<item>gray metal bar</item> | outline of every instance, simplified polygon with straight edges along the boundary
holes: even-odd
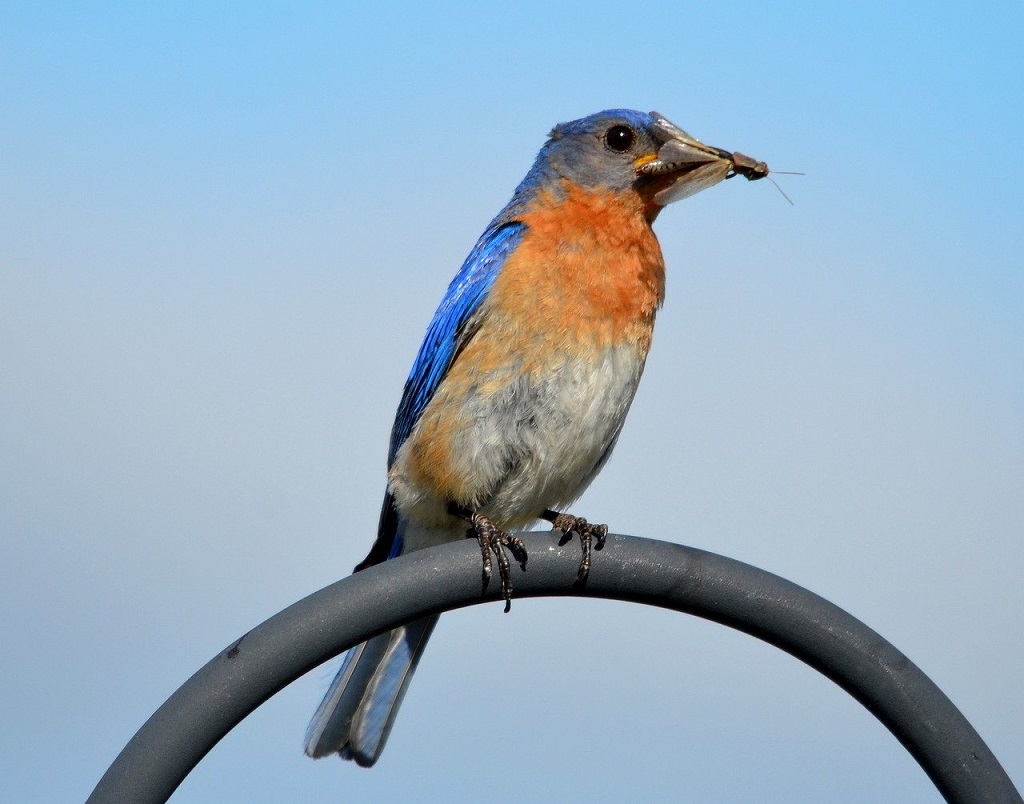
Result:
[[[850,693],[880,720],[913,755],[948,802],[1022,802],[1021,797],[994,755],[956,707],[913,663],[879,635],[841,609],[813,593],[763,570],[711,553],[675,544],[610,534],[604,549],[596,553],[586,588],[573,587],[580,554],[576,541],[560,545],[550,532],[522,534],[530,556],[525,573],[512,564],[516,597],[557,596],[599,597],[648,604],[700,616],[756,636],[812,666]],[[420,551],[352,575],[296,603],[253,629],[211,660],[169,698],[138,731],[104,775],[90,797],[89,802],[164,801],[212,747],[253,710],[295,679],[368,637],[424,615],[499,599],[501,586],[495,579],[484,589],[478,545],[471,540]]]

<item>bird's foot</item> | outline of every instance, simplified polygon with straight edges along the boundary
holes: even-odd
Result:
[[[493,568],[491,553],[496,557],[506,613],[510,611],[512,593],[510,553],[525,571],[527,560],[527,552],[523,541],[518,537],[500,528],[487,516],[452,506],[450,510],[454,514],[468,521],[471,527],[467,533],[467,538],[476,538],[481,548],[483,577],[485,584],[489,581]]]
[[[595,539],[599,550],[603,547],[608,533],[607,525],[597,525],[589,523],[585,518],[575,516],[550,510],[545,510],[542,517],[552,523],[553,527],[567,536],[573,532],[579,536],[582,552],[581,562],[579,566],[575,583],[584,584],[590,572],[592,547]]]

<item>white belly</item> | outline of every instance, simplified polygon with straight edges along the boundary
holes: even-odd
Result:
[[[537,518],[545,508],[557,509],[575,500],[584,491],[608,457],[618,435],[638,385],[646,355],[634,347],[610,347],[588,361],[575,355],[565,355],[543,376],[522,376],[514,366],[504,370],[508,376],[489,376],[479,386],[491,389],[489,393],[475,392],[466,395],[452,419],[464,423],[451,434],[450,454],[455,473],[467,479],[457,503],[486,515],[505,528],[517,528]],[[439,500],[426,484],[416,483],[408,470],[408,447],[416,431],[398,452],[388,478],[400,515],[406,522],[458,532],[460,528],[446,515],[448,500]],[[440,532],[431,541],[447,540]]]

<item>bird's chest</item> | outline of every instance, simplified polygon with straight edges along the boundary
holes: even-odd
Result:
[[[507,319],[509,330],[523,329],[528,341],[531,334],[569,350],[583,350],[630,344],[645,352],[649,348],[655,315],[664,297],[665,271],[660,244],[635,203],[617,196],[569,192],[559,205],[543,206],[521,216],[528,229],[522,243],[506,263],[491,290],[481,315]]]
[[[391,488],[401,508],[422,513],[442,500],[454,500],[475,510],[479,508],[508,525],[531,519],[541,510],[571,500],[583,490],[613,446],[640,379],[664,289],[664,268],[657,240],[642,217],[600,199],[583,198],[558,212],[535,212],[522,216],[530,231],[505,265],[471,324],[473,330],[397,457],[391,471]]]

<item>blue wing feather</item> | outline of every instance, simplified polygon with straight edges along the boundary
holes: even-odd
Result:
[[[409,435],[417,420],[439,386],[459,349],[470,334],[466,326],[488,292],[509,255],[517,248],[527,227],[519,221],[490,226],[483,234],[451,283],[431,322],[406,382],[392,431],[388,463],[392,463],[398,450]]]

